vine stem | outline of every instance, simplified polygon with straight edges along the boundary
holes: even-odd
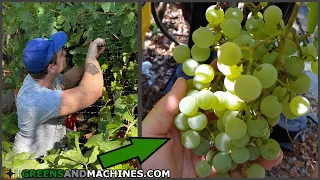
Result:
[[[295,30],[293,28],[292,30],[293,40],[297,46],[299,53],[299,54],[302,59],[303,55],[302,50],[300,46],[300,42],[299,38],[298,38]]]
[[[275,63],[276,67],[280,67],[281,63],[281,58],[283,54],[284,50],[284,49],[286,38],[290,31],[297,16],[299,9],[301,5],[301,2],[297,2],[296,1],[295,6],[291,15],[285,28],[285,31],[283,35],[281,35],[280,40],[279,49],[279,53],[276,59]]]
[[[208,127],[207,125],[206,129],[209,133],[212,139],[213,140],[214,140],[214,136]]]
[[[286,118],[285,117],[286,121],[286,131],[289,138],[293,146],[295,144],[290,135],[288,129],[288,121],[287,123],[288,119]]]
[[[261,46],[262,45],[263,45],[268,42],[268,41],[273,39],[280,35],[280,33],[278,33],[272,36],[270,36],[262,41],[261,41],[258,43],[253,47],[251,48],[254,50]]]
[[[304,40],[311,36],[311,34],[309,33],[306,34],[301,36],[297,38],[297,39],[299,43]]]
[[[282,86],[286,88],[295,94],[293,90],[287,85],[279,79],[277,79],[277,82],[282,85]]]

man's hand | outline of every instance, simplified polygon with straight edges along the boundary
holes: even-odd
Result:
[[[182,144],[179,130],[177,130],[173,123],[175,117],[179,112],[179,102],[187,94],[187,81],[183,78],[178,78],[175,83],[170,92],[159,101],[154,107],[143,121],[142,124],[142,137],[149,137],[170,138],[172,139],[168,142],[143,163],[141,167],[145,170],[152,169],[171,169],[171,177],[180,177],[184,178],[189,177],[197,177],[195,170],[196,164],[203,158],[193,154],[192,150],[185,148]],[[261,164],[266,170],[270,169],[281,161],[283,157],[282,151],[277,159],[272,161],[266,160],[261,157],[260,156],[256,162]],[[241,177],[240,172],[233,172],[229,174],[233,177]],[[213,166],[213,168],[210,177],[214,176],[216,172]],[[215,59],[211,65],[217,70]]]
[[[99,59],[98,58],[103,51],[104,53],[105,47],[104,48],[105,44],[106,44],[105,39],[98,38],[96,39],[92,42],[90,44],[87,55],[87,59],[89,57],[94,57],[95,59]],[[103,45],[102,46],[100,49],[99,44]]]

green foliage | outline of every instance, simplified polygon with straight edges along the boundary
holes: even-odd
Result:
[[[9,3],[3,3],[3,26],[2,33],[4,37],[2,41],[6,50],[6,54],[13,57],[12,62],[3,69],[10,69],[11,75],[5,77],[5,83],[14,89],[21,86],[22,80],[26,73],[23,65],[22,56],[24,47],[28,40],[38,37],[47,36],[59,31],[65,31],[69,37],[66,46],[70,51],[72,63],[81,65],[84,63],[88,44],[98,37],[106,39],[106,47],[110,53],[109,55],[103,54],[99,61],[105,71],[110,65],[110,63],[116,62],[112,69],[128,69],[127,78],[137,78],[137,64],[134,62],[128,62],[128,58],[133,53],[137,53],[137,3],[113,2],[106,2],[102,3],[98,2],[67,3],[53,2],[38,2],[16,3],[11,2]],[[119,84],[119,79],[112,84]],[[120,87],[115,87],[115,90],[123,89]],[[118,61],[123,58],[124,62]]]
[[[308,32],[311,34],[313,33],[318,23],[318,2],[309,2],[308,1],[307,6],[309,9],[309,11],[307,16],[308,20],[307,25]]]
[[[14,154],[11,149],[14,135],[18,132],[17,123],[17,114],[4,112],[2,119],[3,137],[7,137],[2,143],[2,154],[3,166],[8,168],[31,169],[48,169],[52,168],[71,169],[103,169],[97,159],[97,155],[128,144],[127,137],[137,136],[137,117],[133,114],[137,104],[137,31],[137,16],[138,4],[126,2],[30,2],[23,3],[13,2],[3,3],[2,19],[3,25],[2,32],[3,36],[2,43],[6,55],[12,57],[10,64],[5,64],[3,68],[10,71],[9,75],[5,76],[3,81],[7,87],[14,89],[21,87],[23,80],[27,73],[22,60],[24,47],[28,40],[39,37],[48,36],[58,31],[65,31],[69,37],[66,46],[68,51],[67,58],[68,64],[84,65],[89,43],[98,37],[106,39],[106,52],[102,53],[98,60],[104,73],[105,85],[102,97],[105,106],[100,109],[99,116],[90,118],[87,123],[98,123],[98,129],[93,131],[93,136],[84,143],[80,140],[84,133],[74,132],[68,133],[65,139],[54,149],[48,151],[48,155],[42,158],[43,163],[39,163],[34,156],[29,156],[25,153]],[[116,168],[134,169],[131,165],[124,163],[111,168]],[[118,130],[123,127],[127,128],[124,137],[117,137]]]

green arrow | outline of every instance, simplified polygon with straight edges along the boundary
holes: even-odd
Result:
[[[169,138],[160,138],[138,137],[131,137],[129,139],[131,143],[131,144],[116,149],[105,153],[103,154],[98,155],[98,158],[103,168],[107,168],[127,161],[133,159],[138,158],[140,165],[167,142],[171,139]]]

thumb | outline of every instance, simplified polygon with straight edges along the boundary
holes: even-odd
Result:
[[[159,136],[163,135],[168,132],[170,128],[172,125],[174,118],[179,112],[179,103],[182,98],[186,96],[187,90],[187,82],[183,77],[182,79],[181,77],[177,79],[170,92],[165,96],[156,104],[143,121],[142,124],[142,136],[148,136],[150,135]]]

